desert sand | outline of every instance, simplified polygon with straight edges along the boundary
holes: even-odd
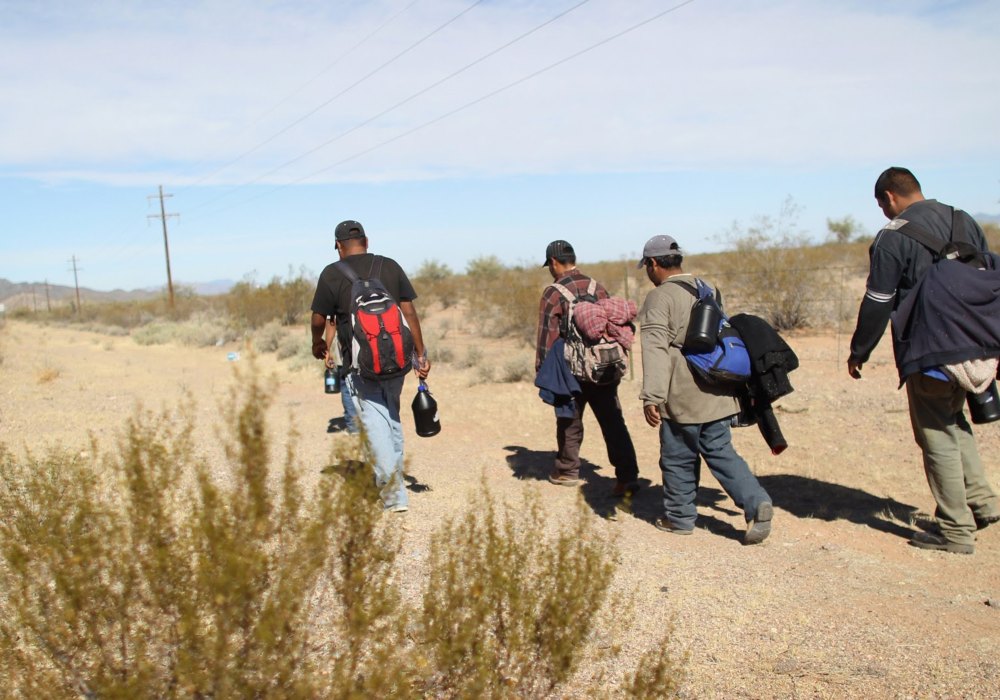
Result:
[[[886,339],[857,383],[846,376],[846,336],[819,333],[786,335],[802,364],[791,376],[795,392],[778,402],[777,415],[790,446],[781,456],[771,455],[755,427],[734,430],[735,443],[775,501],[772,537],[757,547],[742,546],[743,518],[705,469],[699,498],[699,527],[691,538],[656,531],[651,522],[662,512],[657,434],[642,420],[638,374],[622,383],[620,395],[638,453],[643,484],[630,509],[617,509],[608,495],[614,480],[597,424],[588,416],[583,452],[585,485],[579,490],[598,527],[616,541],[620,554],[612,604],[628,597],[636,612],[623,629],[610,631],[623,642],[622,672],[674,622],[674,648],[689,655],[684,696],[713,698],[1000,697],[1000,525],[981,531],[974,556],[922,551],[906,545],[915,515],[934,511]],[[219,409],[234,381],[233,368],[247,366],[248,350],[239,344],[208,348],[136,345],[131,339],[9,321],[0,330],[0,441],[16,452],[56,444],[86,451],[89,434],[106,450],[136,406],[172,407],[189,395],[197,404],[199,448],[209,461],[224,459],[216,437]],[[442,315],[429,315],[423,324],[431,345],[446,343],[459,358],[473,345],[484,349],[479,367],[437,362],[428,381],[439,406],[443,432],[427,440],[414,435],[412,416],[404,415],[411,494],[411,512],[399,517],[406,529],[399,563],[419,578],[431,533],[447,518],[461,514],[472,495],[486,487],[497,497],[515,502],[525,490],[537,490],[553,520],[572,514],[578,491],[546,482],[555,444],[553,410],[540,401],[532,384],[482,382],[485,367],[519,358],[530,364],[532,350],[503,341],[485,341]],[[279,439],[273,447],[279,458],[294,425],[300,462],[318,480],[335,444],[351,436],[327,433],[328,420],[341,414],[339,397],[323,395],[321,369],[294,371],[271,355],[257,359],[262,371],[277,381],[270,421]],[[1000,422],[975,428],[990,480],[1000,489]],[[407,405],[417,385],[411,377],[403,393]]]

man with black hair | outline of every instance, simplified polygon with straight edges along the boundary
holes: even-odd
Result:
[[[556,485],[575,486],[582,484],[579,474],[580,464],[579,454],[584,434],[583,413],[587,405],[591,406],[606,443],[608,458],[615,469],[616,481],[611,496],[620,497],[633,494],[638,488],[638,467],[634,446],[624,419],[618,394],[619,380],[606,384],[598,384],[578,378],[580,390],[568,415],[557,414],[557,457],[548,481]],[[543,267],[547,268],[554,282],[564,287],[577,297],[585,296],[592,288],[595,300],[608,299],[609,295],[605,287],[577,270],[575,250],[571,244],[563,240],[555,240],[547,246]],[[544,290],[540,304],[536,349],[536,373],[542,365],[549,351],[564,332],[563,322],[568,312],[568,301],[555,286],[550,285]]]
[[[967,391],[938,366],[915,371],[904,370],[903,350],[894,337],[894,354],[901,381],[905,383],[914,438],[922,452],[926,477],[937,506],[935,514],[939,532],[915,532],[909,543],[920,548],[972,555],[977,531],[1000,519],[997,496],[986,479],[971,427],[963,412]],[[929,269],[935,258],[931,250],[900,230],[910,223],[940,240],[941,247],[949,240],[964,240],[985,253],[988,249],[982,229],[969,214],[923,196],[920,184],[908,169],[890,166],[876,179],[874,197],[889,223],[879,231],[869,249],[870,269],[847,362],[849,377],[861,379],[861,370],[880,340],[891,317]]]
[[[342,389],[355,398],[384,508],[391,512],[407,512],[408,496],[403,477],[403,436],[400,418],[401,392],[405,376],[380,380],[370,379],[359,375],[356,367],[344,378]],[[415,368],[420,378],[425,378],[430,370],[417,313],[413,301],[417,296],[406,274],[393,259],[368,253],[368,240],[361,223],[348,219],[337,225],[335,232],[336,247],[342,260],[362,279],[370,279],[377,269],[377,277],[396,302],[412,334],[415,356]],[[341,357],[346,365],[353,365],[351,342],[351,281],[334,263],[325,267],[320,276],[312,304],[312,354],[318,359],[326,359],[329,349],[324,337],[328,317],[332,318],[336,324]]]
[[[646,242],[639,265],[656,287],[647,295],[637,319],[640,325],[643,365],[643,386],[640,395],[647,425],[659,429],[661,470],[663,482],[665,516],[657,519],[654,524],[658,529],[677,535],[693,534],[697,517],[696,499],[702,458],[725,491],[743,511],[748,526],[744,536],[744,544],[758,544],[770,534],[773,511],[771,499],[732,444],[730,418],[739,411],[737,399],[732,393],[707,384],[693,371],[681,351],[696,298],[696,278],[682,270],[683,252],[671,235],[656,235]]]

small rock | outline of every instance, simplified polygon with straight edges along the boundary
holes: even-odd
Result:
[[[985,601],[986,605],[993,608],[1000,608],[1000,599],[994,598],[990,598]]]

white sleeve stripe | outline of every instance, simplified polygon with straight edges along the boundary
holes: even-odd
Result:
[[[888,293],[877,292],[870,289],[866,289],[865,297],[879,303],[886,303],[891,301],[895,295],[895,291]]]

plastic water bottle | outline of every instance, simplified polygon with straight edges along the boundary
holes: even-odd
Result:
[[[330,394],[336,394],[341,392],[339,367],[327,367],[324,374],[324,381],[325,393]]]
[[[441,429],[438,414],[436,401],[431,395],[425,383],[421,381],[418,387],[417,393],[412,402],[412,407],[417,435],[423,437],[430,437],[439,433]]]

